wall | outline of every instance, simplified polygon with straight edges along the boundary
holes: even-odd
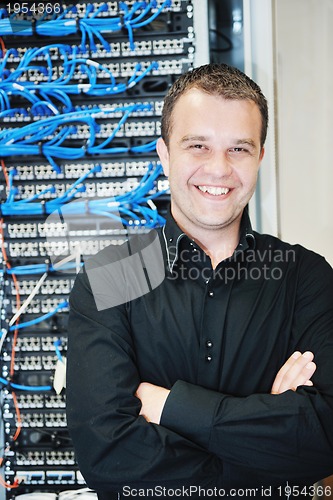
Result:
[[[333,38],[333,0],[275,0],[276,58],[278,161],[279,230],[281,238],[292,243],[297,242],[325,256],[333,266],[333,161],[332,157],[333,131],[333,60],[332,56]]]

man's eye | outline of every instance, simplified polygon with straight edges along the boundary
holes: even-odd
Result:
[[[246,152],[247,150],[245,148],[239,147],[234,147],[236,148],[232,148],[231,151],[232,152],[240,153],[242,152]]]
[[[195,144],[191,145],[191,148],[196,149],[203,149],[204,147],[204,145],[200,144]]]

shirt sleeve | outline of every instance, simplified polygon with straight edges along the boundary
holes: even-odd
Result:
[[[310,350],[314,352],[317,369],[313,377],[314,387],[301,387],[295,392],[290,390],[278,395],[264,394],[252,394],[245,397],[235,397],[229,394],[224,394],[179,380],[172,388],[163,410],[161,424],[196,443],[223,460],[240,467],[246,467],[265,474],[294,481],[315,482],[333,473],[333,270],[322,258],[314,257],[309,252],[299,268],[296,301],[289,306],[294,308],[294,318],[290,342],[301,351]]]
[[[149,423],[139,415],[141,404],[135,393],[140,382],[127,313],[125,305],[97,311],[87,276],[85,272],[81,272],[78,276],[70,296],[70,311],[68,331],[67,372],[67,388],[66,392],[68,429],[72,438],[79,467],[88,485],[92,488],[102,491],[116,491],[125,485],[145,488],[166,485],[180,485],[193,484],[193,477],[197,478],[199,484],[208,480],[207,470],[212,479],[221,472],[221,463],[219,459],[196,444],[167,428]]]

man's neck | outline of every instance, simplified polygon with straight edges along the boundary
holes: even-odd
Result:
[[[228,258],[232,256],[239,242],[239,230],[238,232],[227,238],[225,233],[219,235],[221,236],[215,235],[205,240],[201,240],[194,238],[196,242],[205,252],[210,258],[212,265],[213,269],[215,269],[219,263]]]
[[[176,220],[177,223],[184,232],[203,249],[206,254],[210,257],[213,269],[215,269],[220,262],[232,256],[239,243],[240,235],[240,226],[241,216],[238,220],[234,221],[226,227],[218,229],[192,228],[188,228],[183,226]]]

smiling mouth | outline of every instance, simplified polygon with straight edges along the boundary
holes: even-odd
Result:
[[[211,195],[216,196],[225,195],[229,193],[230,189],[225,187],[210,186],[206,186],[205,185],[201,186],[196,186],[201,192],[210,194]]]

